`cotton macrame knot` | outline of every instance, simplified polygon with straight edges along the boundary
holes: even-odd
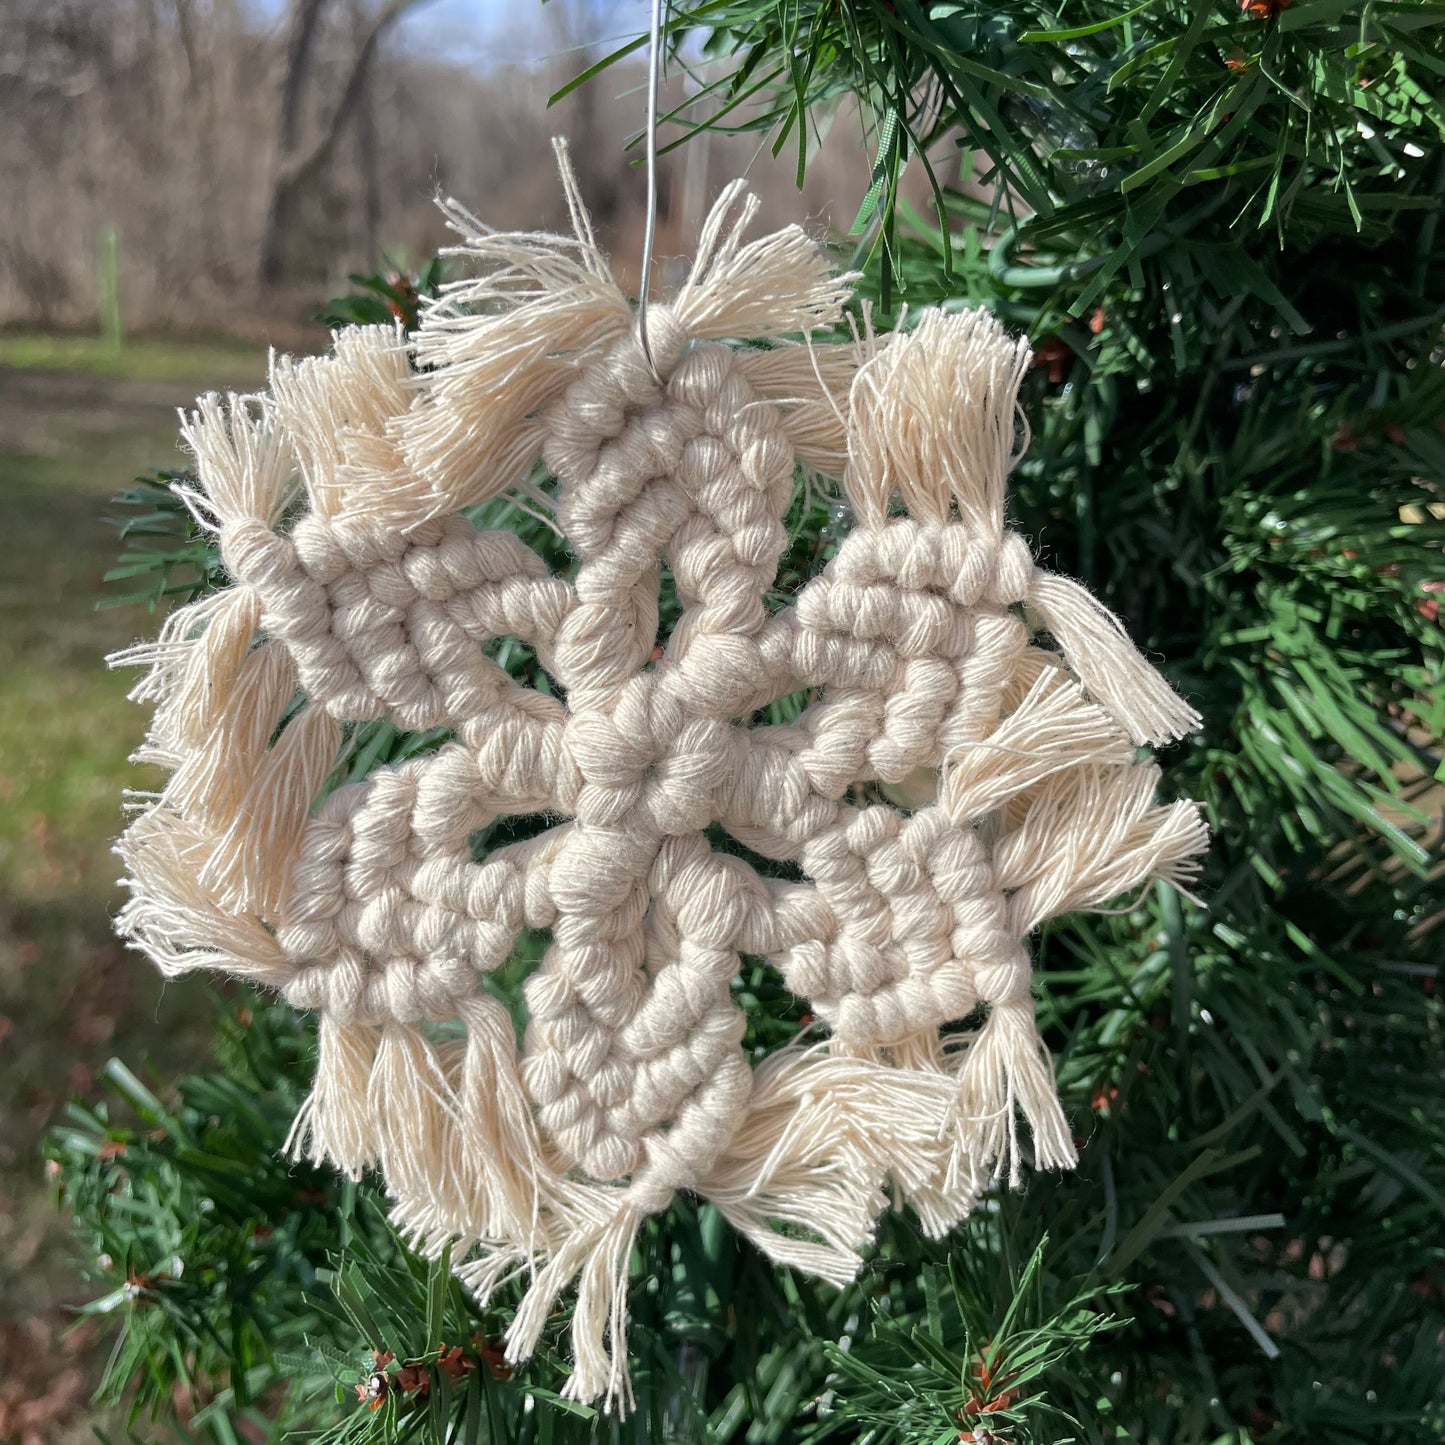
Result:
[[[980,1001],[993,1006],[1024,1004],[1030,998],[1032,972],[1027,952],[1017,947],[1013,958],[1001,961],[980,962],[974,972],[974,987]]]
[[[662,1212],[669,1207],[676,1195],[676,1190],[669,1185],[660,1182],[643,1179],[628,1188],[628,1204],[644,1216]]]
[[[315,1083],[292,1140],[352,1176],[380,1169],[400,1228],[428,1255],[450,1247],[460,1277],[484,1301],[511,1278],[528,1281],[505,1344],[514,1363],[534,1351],[560,1294],[573,1288],[571,1396],[625,1407],[628,1269],[637,1228],[684,1190],[700,1195],[773,1260],[840,1283],[851,1277],[889,1200],[907,1202],[933,1236],[964,1219],[992,1175],[1019,1176],[1022,1118],[1039,1168],[1070,1165],[1075,1147],[1034,1017],[1027,937],[1045,919],[1107,902],[1150,879],[1187,881],[1206,837],[1191,803],[1155,804],[1158,771],[1136,745],[1184,735],[1196,720],[1083,587],[1036,568],[1027,543],[1003,525],[1025,348],[986,313],[925,314],[906,335],[803,346],[788,338],[841,323],[850,285],[798,228],[746,241],[755,203],[730,186],[704,228],[697,263],[674,299],[647,315],[654,372],[564,169],[578,238],[494,235],[449,207],[480,277],[451,283],[404,344],[386,327],[342,330],[329,356],[276,362],[266,397],[204,398],[184,428],[200,480],[186,501],[218,540],[233,585],[173,613],[157,642],[122,655],[151,669],[135,694],[156,707],[143,757],[172,769],[166,791],[135,818],[120,845],[131,891],[119,927],[169,973],[214,966],[272,988],[320,1017]],[[784,587],[799,464],[843,485],[857,520],[830,563],[801,585]],[[757,1061],[733,985],[746,957],[767,962],[819,1022],[799,1041]],[[471,509],[498,497],[546,510],[572,552],[564,578],[508,530],[478,530]],[[525,931],[546,945],[523,984],[524,1034],[493,989]],[[384,733],[357,726],[378,719],[426,739],[419,752],[339,783]],[[493,823],[530,814],[541,821],[525,840],[476,851]],[[677,612],[661,625],[664,567]],[[526,686],[501,662],[524,654]],[[971,1037],[947,1032],[979,1010]]]
[[[259,518],[244,517],[239,519],[223,531],[220,548],[222,561],[230,575],[238,582],[262,587],[282,585],[291,577],[295,567],[294,548],[287,539],[277,534],[266,521]]]
[[[984,594],[1003,607],[1024,602],[1028,599],[1036,571],[1032,552],[1027,542],[1017,533],[1005,531],[994,561],[993,576]]]
[[[685,326],[669,305],[650,305],[646,314],[646,351],[650,354],[653,365],[665,385],[692,343],[692,339]],[[640,351],[643,347],[641,317],[637,324],[637,343]]]

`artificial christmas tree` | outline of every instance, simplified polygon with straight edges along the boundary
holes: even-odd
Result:
[[[1417,4],[933,6],[715,6],[671,17],[673,39],[701,26],[741,67],[692,101],[691,124],[735,125],[741,115],[807,154],[811,123],[843,92],[864,97],[879,157],[857,226],[882,330],[900,306],[983,304],[1035,340],[1038,365],[1023,387],[1033,444],[1014,476],[1013,526],[1106,598],[1204,716],[1204,734],[1165,755],[1165,788],[1203,799],[1214,839],[1197,907],[1164,885],[1106,915],[1048,926],[1040,954],[1041,1020],[1080,1153],[1079,1171],[994,1191],[953,1241],[930,1243],[907,1211],[887,1218],[869,1269],[842,1290],[763,1263],[710,1209],[681,1200],[639,1230],[628,1275],[636,1413],[620,1424],[563,1401],[565,1310],[546,1325],[534,1363],[512,1373],[497,1351],[514,1300],[476,1313],[445,1271],[411,1257],[381,1218],[374,1191],[274,1162],[310,1069],[300,1026],[254,1002],[248,1032],[226,1026],[223,1067],[165,1106],[116,1071],[139,1127],[82,1110],[55,1143],[81,1220],[111,1270],[126,1329],[110,1385],[169,1415],[177,1383],[196,1391],[194,1434],[307,1422],[339,1439],[588,1437],[1244,1440],[1417,1440],[1440,1436],[1445,1125],[1440,1105],[1438,801],[1442,439],[1438,211],[1445,170],[1435,79],[1445,70],[1439,8]],[[745,958],[730,993],[749,1013],[744,1050],[770,1052],[794,1037],[807,1009],[763,962]],[[779,577],[793,587],[834,553],[851,520],[802,487],[791,502]],[[436,744],[377,722],[359,732],[341,784]],[[183,554],[217,580],[178,506],[165,500],[146,527],[177,534],[150,554],[162,574]],[[547,527],[493,500],[473,520],[518,531],[555,566],[563,558]],[[910,214],[895,185],[910,155],[938,179],[933,218]],[[496,978],[514,998],[538,945],[527,941]],[[497,660],[531,686],[536,665],[521,654]],[[937,156],[956,142],[962,161],[946,176]]]

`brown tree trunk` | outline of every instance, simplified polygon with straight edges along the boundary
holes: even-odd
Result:
[[[389,0],[369,18],[339,93],[317,133],[307,146],[302,143],[301,130],[318,29],[327,0],[295,0],[281,94],[277,156],[260,248],[259,277],[263,286],[275,286],[285,273],[285,242],[298,198],[307,182],[326,165],[364,90],[370,65],[385,32],[405,11],[423,0]]]
[[[287,167],[298,147],[305,94],[307,90],[316,37],[326,0],[294,0],[282,79],[278,128],[277,166],[269,197],[260,253],[260,280],[264,286],[273,286],[280,280],[284,269],[284,245],[293,208],[294,188],[286,182]]]
[[[374,53],[366,63],[361,92],[357,103],[355,134],[361,205],[361,244],[365,270],[378,265],[382,216],[381,190],[378,172],[378,141],[376,123],[377,64]],[[352,12],[359,25],[362,16],[359,5]]]

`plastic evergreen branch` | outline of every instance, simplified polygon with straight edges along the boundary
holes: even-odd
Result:
[[[916,278],[895,251],[899,233],[899,179],[912,156],[926,169],[941,216],[951,209],[935,160],[941,151],[982,158],[979,187],[988,193],[989,270],[1003,281],[1068,288],[1074,316],[1084,316],[1123,271],[1137,286],[1137,265],[1212,220],[1299,246],[1344,231],[1382,239],[1406,213],[1429,213],[1437,174],[1422,153],[1445,125],[1436,99],[1441,11],[1427,0],[1362,5],[1340,0],[1161,0],[1130,6],[1119,0],[1013,0],[991,5],[903,0],[808,0],[783,6],[772,0],[687,0],[669,7],[666,31],[675,65],[684,66],[698,35],[709,67],[663,122],[677,128],[672,147],[707,129],[763,134],[776,155],[792,147],[800,185],[816,129],[849,96],[861,98],[877,161],[852,229],[883,249],[884,297],[894,276],[910,295]],[[1234,269],[1258,281],[1258,267],[1239,254]],[[603,60],[588,76],[636,48],[633,42]]]

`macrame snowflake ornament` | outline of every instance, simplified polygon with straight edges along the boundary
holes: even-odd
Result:
[[[935,1236],[962,1220],[992,1177],[1018,1174],[1021,1114],[1040,1167],[1070,1166],[1076,1153],[1034,1020],[1027,936],[1046,918],[1099,905],[1150,879],[1187,880],[1206,837],[1193,804],[1154,805],[1158,771],[1137,746],[1185,735],[1197,721],[1084,588],[1043,571],[1003,519],[1018,389],[1030,352],[985,312],[925,313],[909,332],[850,346],[784,342],[840,321],[850,287],[797,227],[745,245],[755,203],[733,186],[710,217],[690,279],[649,317],[650,362],[567,177],[577,238],[493,234],[452,207],[479,278],[453,284],[409,339],[380,327],[344,329],[327,357],[275,361],[265,396],[203,399],[184,427],[200,481],[191,506],[215,533],[233,585],[172,614],[157,641],[119,659],[150,666],[135,695],[156,705],[144,757],[172,773],[121,840],[131,893],[120,927],[168,973],[215,967],[271,987],[321,1020],[317,1079],[294,1138],[350,1174],[380,1169],[400,1224],[428,1252],[452,1242],[460,1276],[484,1299],[516,1276],[527,1286],[506,1340],[511,1361],[532,1353],[558,1294],[575,1284],[572,1395],[626,1402],[626,1276],[636,1228],[683,1190],[705,1198],[770,1258],[837,1282],[850,1278],[890,1196],[907,1202]],[[798,467],[840,481],[857,519],[830,564],[778,610],[773,592]],[[746,1018],[729,990],[742,954],[765,957],[828,1030],[754,1064],[741,1047]],[[402,730],[447,729],[443,746],[319,797],[356,724],[385,717]],[[576,562],[565,581],[510,532],[477,530],[464,510],[518,488],[553,511]],[[485,982],[528,928],[552,940],[525,988],[525,1037]],[[497,817],[530,813],[554,820],[540,835],[474,858],[471,839]],[[534,648],[552,688],[520,687],[486,651],[500,637]],[[755,854],[793,864],[801,882],[771,879],[708,841],[716,824]],[[749,725],[769,702],[803,691],[808,705],[791,725]],[[660,572],[666,562],[682,609],[670,636],[658,639]],[[910,812],[883,799],[923,775],[931,802]],[[983,1005],[982,1024],[968,1037],[939,1033]],[[539,457],[557,484],[554,496],[527,482]]]

